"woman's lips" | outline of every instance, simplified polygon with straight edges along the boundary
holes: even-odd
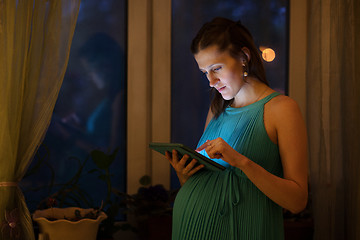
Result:
[[[217,89],[220,93],[221,92],[227,87],[225,86],[222,87]]]

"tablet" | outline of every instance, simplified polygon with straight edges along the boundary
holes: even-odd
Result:
[[[200,164],[204,164],[205,167],[210,170],[217,171],[222,171],[226,169],[225,167],[214,161],[206,157],[192,149],[188,147],[183,144],[177,143],[163,143],[153,142],[149,144],[150,148],[164,155],[167,150],[171,153],[174,148],[177,151],[179,155],[179,159],[181,159],[183,155],[187,154],[188,155],[190,156],[189,161],[193,160],[191,159],[196,159]]]

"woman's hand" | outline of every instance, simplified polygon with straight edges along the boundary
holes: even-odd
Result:
[[[186,165],[187,162],[189,158],[189,156],[185,154],[180,160],[178,154],[176,150],[172,150],[172,155],[170,152],[166,151],[165,155],[167,159],[170,163],[176,172],[179,179],[181,185],[183,185],[193,174],[197,172],[205,166],[203,164],[196,166],[197,162],[198,161],[194,159]]]
[[[232,166],[239,167],[240,165],[245,163],[248,159],[244,156],[235,150],[227,143],[221,138],[217,138],[217,139],[207,141],[197,149],[195,150],[199,152],[205,149],[205,150],[210,158],[222,159],[224,161],[228,163]]]

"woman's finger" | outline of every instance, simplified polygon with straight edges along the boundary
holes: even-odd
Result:
[[[211,145],[205,149],[207,150],[206,151],[209,157],[212,158],[220,159],[223,158],[223,154],[222,153],[217,146]]]
[[[173,161],[174,159],[177,163],[179,161],[178,156],[178,154],[176,150],[174,148],[172,151],[172,155]]]
[[[187,173],[191,171],[197,163],[197,160],[196,159],[192,159],[192,161],[188,163],[184,169],[184,173]]]
[[[202,164],[194,168],[190,171],[189,172],[187,175],[190,177],[191,176],[195,173],[197,172],[205,166]]]
[[[209,146],[210,146],[210,142],[208,139],[207,141],[195,150],[195,151],[200,152],[205,149]]]
[[[188,162],[189,157],[186,153],[179,162],[180,165],[184,167],[185,167],[187,160]]]

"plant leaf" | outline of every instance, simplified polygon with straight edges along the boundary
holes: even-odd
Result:
[[[91,156],[93,161],[96,165],[99,168],[105,170],[109,168],[112,162],[109,156],[110,155],[108,155],[102,151],[98,150],[94,150],[91,152]]]

